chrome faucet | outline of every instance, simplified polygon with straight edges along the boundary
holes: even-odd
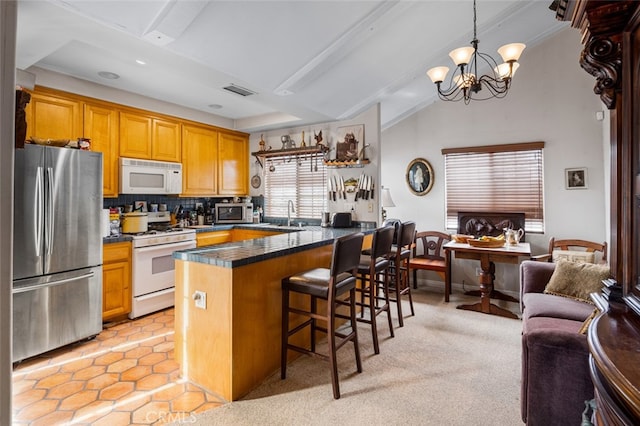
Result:
[[[292,200],[288,200],[287,213],[287,226],[291,226],[291,212],[295,213],[295,210],[294,205]]]

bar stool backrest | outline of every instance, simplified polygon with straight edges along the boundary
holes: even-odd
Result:
[[[390,253],[394,238],[395,234],[395,226],[385,226],[377,229],[374,234],[372,244],[371,255],[372,259],[376,259],[380,257],[386,257]]]
[[[332,258],[330,270],[332,277],[336,277],[342,273],[356,271],[359,265],[364,235],[363,233],[356,233],[340,237],[334,241]]]
[[[415,222],[412,221],[402,222],[398,240],[397,245],[399,249],[404,248],[409,246],[413,243],[414,239],[416,226]]]

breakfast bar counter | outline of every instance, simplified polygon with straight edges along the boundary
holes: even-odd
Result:
[[[176,280],[175,289],[175,353],[182,377],[219,395],[230,401],[239,399],[280,368],[281,306],[281,278],[307,269],[329,266],[334,239],[354,232],[373,233],[374,229],[348,228],[337,229],[316,227],[293,229],[289,227],[270,227],[282,229],[282,234],[185,250],[174,252]]]

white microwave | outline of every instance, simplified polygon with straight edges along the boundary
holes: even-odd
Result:
[[[246,223],[253,223],[253,203],[217,203],[214,205],[215,213],[215,224],[221,224]]]
[[[182,191],[182,163],[142,160],[120,157],[120,179],[119,192],[122,194],[180,194]]]

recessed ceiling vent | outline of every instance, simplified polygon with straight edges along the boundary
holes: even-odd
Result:
[[[222,88],[226,90],[237,94],[243,96],[248,96],[256,94],[256,92],[254,92],[248,89],[235,85],[231,84],[231,85]]]

